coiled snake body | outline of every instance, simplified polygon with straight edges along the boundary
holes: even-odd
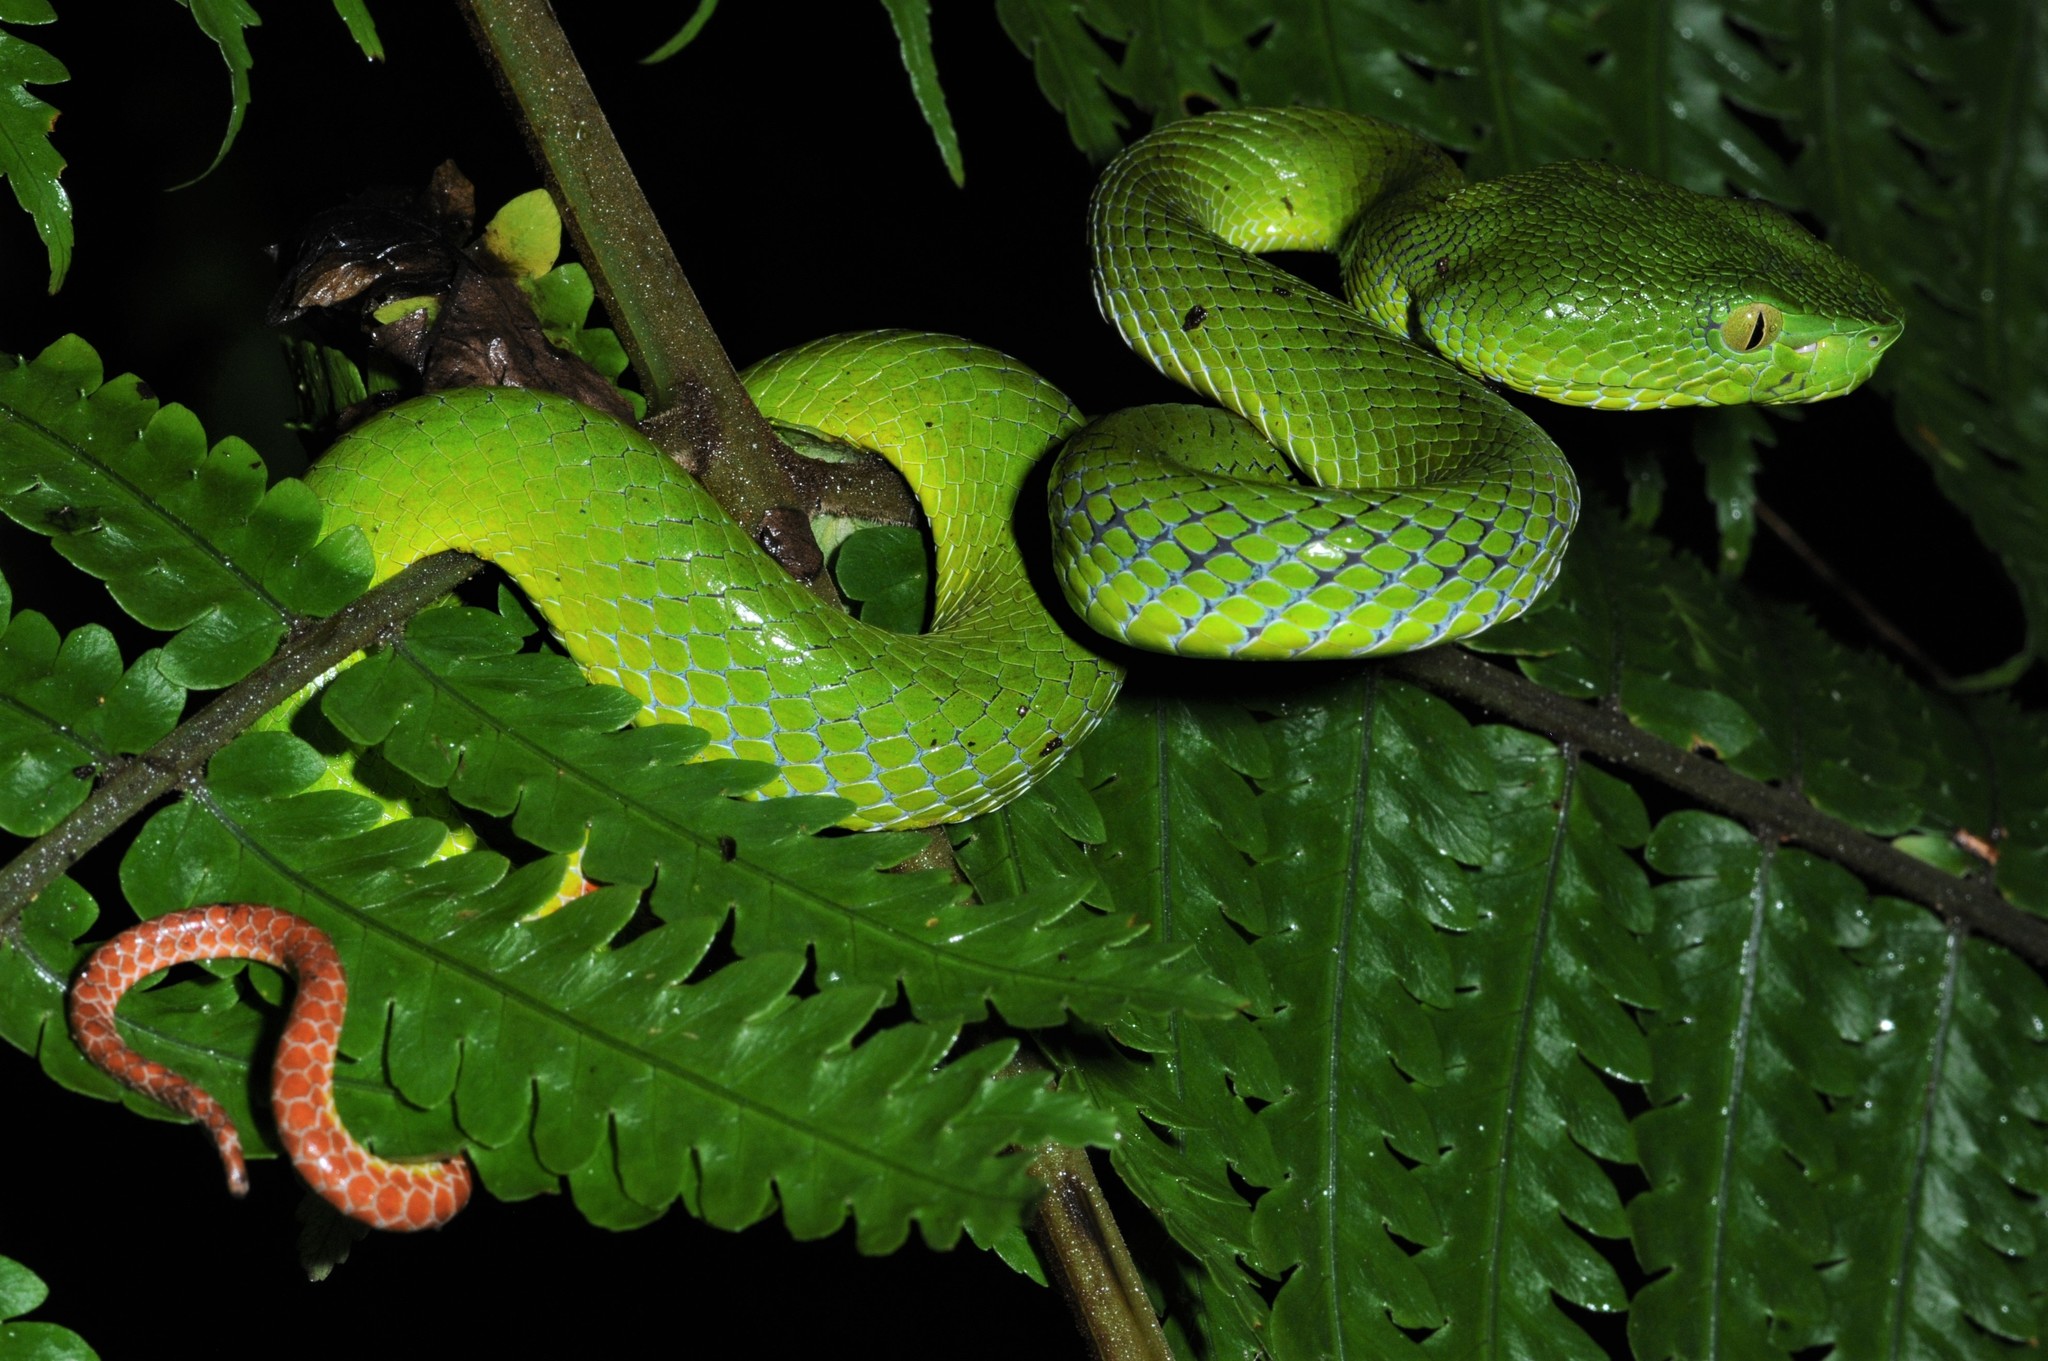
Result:
[[[1399,651],[1466,636],[1523,611],[1553,578],[1578,507],[1570,465],[1536,425],[1474,375],[1555,399],[1606,407],[1820,400],[1859,385],[1903,326],[1885,290],[1785,217],[1754,203],[1708,198],[1609,165],[1572,162],[1470,186],[1443,152],[1396,126],[1334,111],[1250,110],[1171,124],[1131,147],[1105,171],[1090,209],[1095,291],[1105,315],[1155,367],[1229,408],[1145,407],[1088,424],[1057,389],[1004,355],[956,338],[888,332],[825,339],[762,362],[745,378],[771,419],[878,450],[905,472],[930,520],[938,569],[932,630],[917,638],[884,633],[825,606],[787,578],[708,498],[635,432],[555,397],[479,388],[421,398],[368,421],[335,445],[309,479],[329,508],[328,527],[357,526],[374,546],[380,579],[442,548],[471,550],[505,567],[589,674],[636,694],[646,721],[688,721],[712,734],[710,751],[778,764],[777,792],[833,793],[853,801],[848,827],[915,827],[996,809],[1063,757],[1108,709],[1122,671],[1054,622],[1030,587],[1009,519],[1030,467],[1064,442],[1052,479],[1055,552],[1065,596],[1089,626],[1140,648],[1216,657],[1345,657]],[[109,1019],[117,992],[169,954],[161,921],[103,946],[128,965],[88,973],[99,1024],[74,1028],[95,1061],[185,1110],[198,1109],[181,1079],[126,1059]],[[1352,307],[1254,256],[1261,250],[1337,251]],[[434,1191],[395,1196],[363,1172],[326,1195],[375,1223],[378,1203],[434,1207]],[[420,1227],[445,1215],[384,1215],[387,1226]],[[250,919],[213,924],[228,947]],[[332,1041],[338,1006],[309,1023]],[[460,1160],[424,1175],[467,1177]]]

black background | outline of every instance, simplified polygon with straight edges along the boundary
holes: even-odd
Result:
[[[0,1050],[0,1249],[45,1276],[54,1294],[37,1316],[75,1326],[110,1359],[137,1355],[154,1341],[258,1346],[266,1329],[287,1329],[299,1356],[478,1352],[823,1348],[854,1355],[1084,1356],[1060,1302],[974,1250],[860,1258],[847,1235],[796,1245],[774,1221],[732,1236],[674,1213],[654,1227],[619,1236],[586,1226],[563,1196],[508,1206],[484,1198],[440,1234],[373,1237],[325,1284],[305,1283],[293,1253],[296,1182],[274,1161],[256,1165],[250,1199],[229,1201],[201,1135],[55,1090],[18,1051]],[[1177,396],[1099,322],[1086,288],[1081,212],[1094,174],[985,6],[940,6],[936,51],[967,159],[967,188],[954,189],[916,106],[878,4],[725,5],[691,49],[662,67],[636,65],[688,7],[632,19],[615,7],[565,6],[570,35],[712,321],[738,363],[832,331],[895,325],[963,333],[1021,356],[1092,411]],[[484,212],[538,180],[452,5],[380,5],[388,62],[364,63],[326,6],[271,4],[253,35],[255,100],[239,143],[211,178],[171,193],[210,161],[227,113],[227,72],[184,12],[168,4],[120,6],[93,17],[75,0],[58,26],[25,32],[68,63],[73,81],[39,92],[65,112],[58,131],[79,228],[72,280],[54,300],[26,217],[0,210],[0,349],[31,353],[68,330],[98,346],[110,373],[131,370],[197,411],[211,435],[242,434],[282,472],[300,465],[289,379],[261,313],[276,279],[265,248],[290,240],[307,215],[376,183],[417,184],[445,157],[471,175]],[[1767,460],[1763,493],[1855,581],[1957,673],[1996,664],[2022,641],[2012,590],[1891,431],[1882,399],[1867,395],[1812,410]],[[1681,415],[1623,418],[1540,410],[1592,487],[1619,498],[1618,441],[1674,449],[1665,529],[1694,551],[1710,552],[1713,537]],[[110,614],[97,586],[73,599],[51,592],[48,547],[8,527],[0,556],[17,601],[70,626]],[[1766,536],[1749,577],[1762,593],[1808,601],[1846,637],[1862,638],[1859,622]],[[1906,523],[1923,524],[1909,551],[1873,527]]]

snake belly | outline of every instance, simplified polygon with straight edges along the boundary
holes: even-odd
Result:
[[[1158,370],[1238,414],[1169,406],[1116,413],[1070,439],[1051,478],[1056,552],[1064,594],[1092,628],[1146,650],[1222,658],[1332,658],[1401,652],[1466,637],[1522,613],[1554,579],[1580,506],[1572,468],[1548,436],[1479,377],[1571,404],[1622,407],[1815,400],[1853,389],[1902,329],[1898,308],[1881,287],[1784,216],[1757,204],[1700,195],[1608,164],[1575,161],[1470,186],[1445,152],[1395,124],[1325,109],[1263,109],[1218,113],[1165,126],[1129,148],[1103,173],[1090,206],[1095,291],[1103,316]],[[1264,251],[1336,252],[1354,308],[1256,256]]]

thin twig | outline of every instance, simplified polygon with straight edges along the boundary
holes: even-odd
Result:
[[[1807,846],[1868,880],[1924,904],[1983,937],[2004,944],[2038,967],[2048,967],[2048,921],[2012,906],[1984,878],[1954,876],[1822,812],[1791,791],[1758,781],[1647,733],[1611,709],[1563,697],[1503,667],[1493,665],[1458,647],[1443,647],[1394,658],[1382,663],[1389,671],[1445,695],[1474,703],[1518,724],[1572,744],[1611,763],[1644,774],[1747,823],[1758,832]]]
[[[445,551],[419,561],[286,644],[269,662],[223,693],[146,752],[124,764],[53,830],[34,841],[0,872],[0,939],[17,935],[22,911],[91,849],[146,806],[201,769],[208,759],[262,716],[355,653],[390,638],[413,614],[483,567],[479,558]]]
[[[1760,497],[1752,504],[1756,517],[1826,585],[1837,593],[1865,622],[1874,632],[1943,689],[1955,689],[1954,678],[1854,586],[1850,583],[1780,515]]]

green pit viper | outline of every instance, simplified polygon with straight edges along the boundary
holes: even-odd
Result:
[[[1816,400],[1855,388],[1901,330],[1898,310],[1881,288],[1783,216],[1759,205],[1700,196],[1606,164],[1567,163],[1468,187],[1449,157],[1396,126],[1334,112],[1267,110],[1213,115],[1155,131],[1108,167],[1091,204],[1096,294],[1106,316],[1156,367],[1231,408],[1138,408],[1090,423],[1048,382],[999,353],[957,338],[889,332],[826,339],[763,361],[744,377],[772,420],[882,452],[913,484],[931,525],[938,571],[933,628],[918,638],[886,633],[829,606],[786,575],[697,485],[628,427],[557,398],[499,388],[443,393],[394,407],[339,440],[308,478],[328,507],[327,529],[356,526],[373,544],[379,579],[443,548],[479,553],[510,573],[588,674],[634,693],[647,721],[687,721],[711,733],[710,751],[778,764],[777,792],[834,793],[853,801],[848,827],[920,827],[996,809],[1056,763],[1106,712],[1123,673],[1055,621],[1032,590],[1010,520],[1025,474],[1051,451],[1053,536],[1063,592],[1088,625],[1141,648],[1216,657],[1362,657],[1464,637],[1524,611],[1554,577],[1579,501],[1569,464],[1533,423],[1470,373],[1557,399],[1601,406]],[[177,960],[253,956],[290,968],[301,982],[272,1083],[277,1125],[306,1180],[346,1214],[387,1229],[443,1224],[472,1193],[468,1163],[392,1164],[367,1153],[340,1126],[329,1084],[347,990],[338,953],[312,924],[257,904],[215,904],[134,926],[96,950],[71,993],[71,1031],[95,1064],[210,1126],[235,1189],[245,1185],[234,1125],[209,1096],[121,1043],[113,1012],[126,987]],[[1354,307],[1326,296],[1249,252],[1335,249]]]
[[[1213,658],[1368,657],[1462,638],[1523,612],[1553,579],[1579,507],[1576,480],[1557,446],[1484,380],[1569,403],[1607,407],[1813,401],[1853,390],[1902,331],[1901,311],[1880,286],[1784,215],[1754,202],[1706,197],[1606,163],[1572,162],[1470,184],[1447,154],[1397,125],[1334,111],[1275,109],[1219,113],[1165,126],[1126,150],[1103,174],[1089,210],[1097,301],[1127,342],[1158,369],[1229,408],[1141,407],[1088,423],[1059,390],[1011,358],[958,338],[892,331],[830,338],[764,360],[743,377],[771,420],[881,452],[916,489],[936,546],[934,621],[922,637],[883,632],[828,606],[784,574],[698,487],[631,429],[560,399],[500,388],[426,396],[370,420],[339,441],[310,476],[334,528],[357,526],[373,544],[379,580],[443,548],[475,552],[507,570],[591,678],[624,687],[644,704],[642,720],[691,722],[712,735],[707,754],[754,758],[781,768],[769,792],[833,793],[852,801],[851,828],[917,827],[995,810],[1060,760],[1108,710],[1123,672],[1051,617],[1029,583],[1010,517],[1026,473],[1057,449],[1050,508],[1062,591],[1088,626],[1140,648]],[[1350,305],[1255,257],[1270,250],[1336,252]]]

